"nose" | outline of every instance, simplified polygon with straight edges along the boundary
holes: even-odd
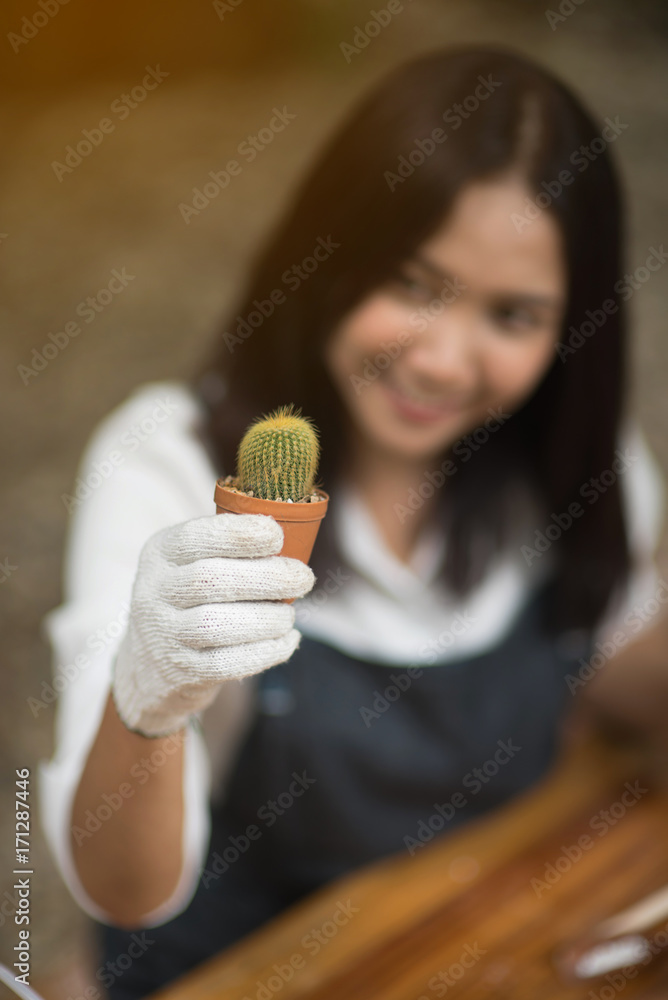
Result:
[[[464,393],[473,388],[478,378],[478,366],[474,325],[470,309],[462,302],[445,307],[441,313],[424,319],[416,333],[406,358],[407,366],[415,383],[425,390],[449,388]]]

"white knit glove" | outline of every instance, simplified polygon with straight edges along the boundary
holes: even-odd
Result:
[[[185,726],[193,713],[203,710],[213,701],[223,680],[253,675],[288,659],[299,645],[301,635],[293,626],[295,614],[293,606],[280,602],[285,598],[301,597],[310,591],[315,579],[312,570],[299,560],[277,555],[283,544],[283,530],[270,516],[224,513],[194,519],[153,534],[142,550],[134,583],[128,627],[118,651],[112,671],[112,692],[117,711],[127,728],[147,736],[167,735]]]

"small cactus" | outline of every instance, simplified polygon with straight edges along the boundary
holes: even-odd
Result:
[[[240,490],[262,499],[301,502],[313,492],[319,455],[319,444],[314,424],[291,405],[280,407],[271,413],[258,419],[246,431],[239,447],[237,459],[237,485]]]

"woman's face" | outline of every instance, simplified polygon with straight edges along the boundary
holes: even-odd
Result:
[[[459,195],[445,224],[402,266],[395,278],[378,288],[347,315],[333,333],[325,349],[326,363],[364,445],[413,461],[435,456],[486,420],[492,412],[501,421],[519,407],[530,394],[553,361],[565,306],[566,282],[561,237],[555,220],[544,211],[519,233],[512,220],[513,213],[523,214],[530,193],[518,179],[473,183]]]

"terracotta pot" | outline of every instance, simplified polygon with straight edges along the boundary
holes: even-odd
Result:
[[[328,493],[318,489],[314,490],[321,499],[313,502],[293,503],[250,497],[225,485],[224,480],[219,479],[216,484],[214,498],[216,505],[216,513],[228,512],[233,513],[260,514],[272,516],[282,527],[284,534],[284,544],[279,554],[298,559],[308,564],[320,524],[327,510],[329,499]],[[284,602],[292,604],[292,599]]]

